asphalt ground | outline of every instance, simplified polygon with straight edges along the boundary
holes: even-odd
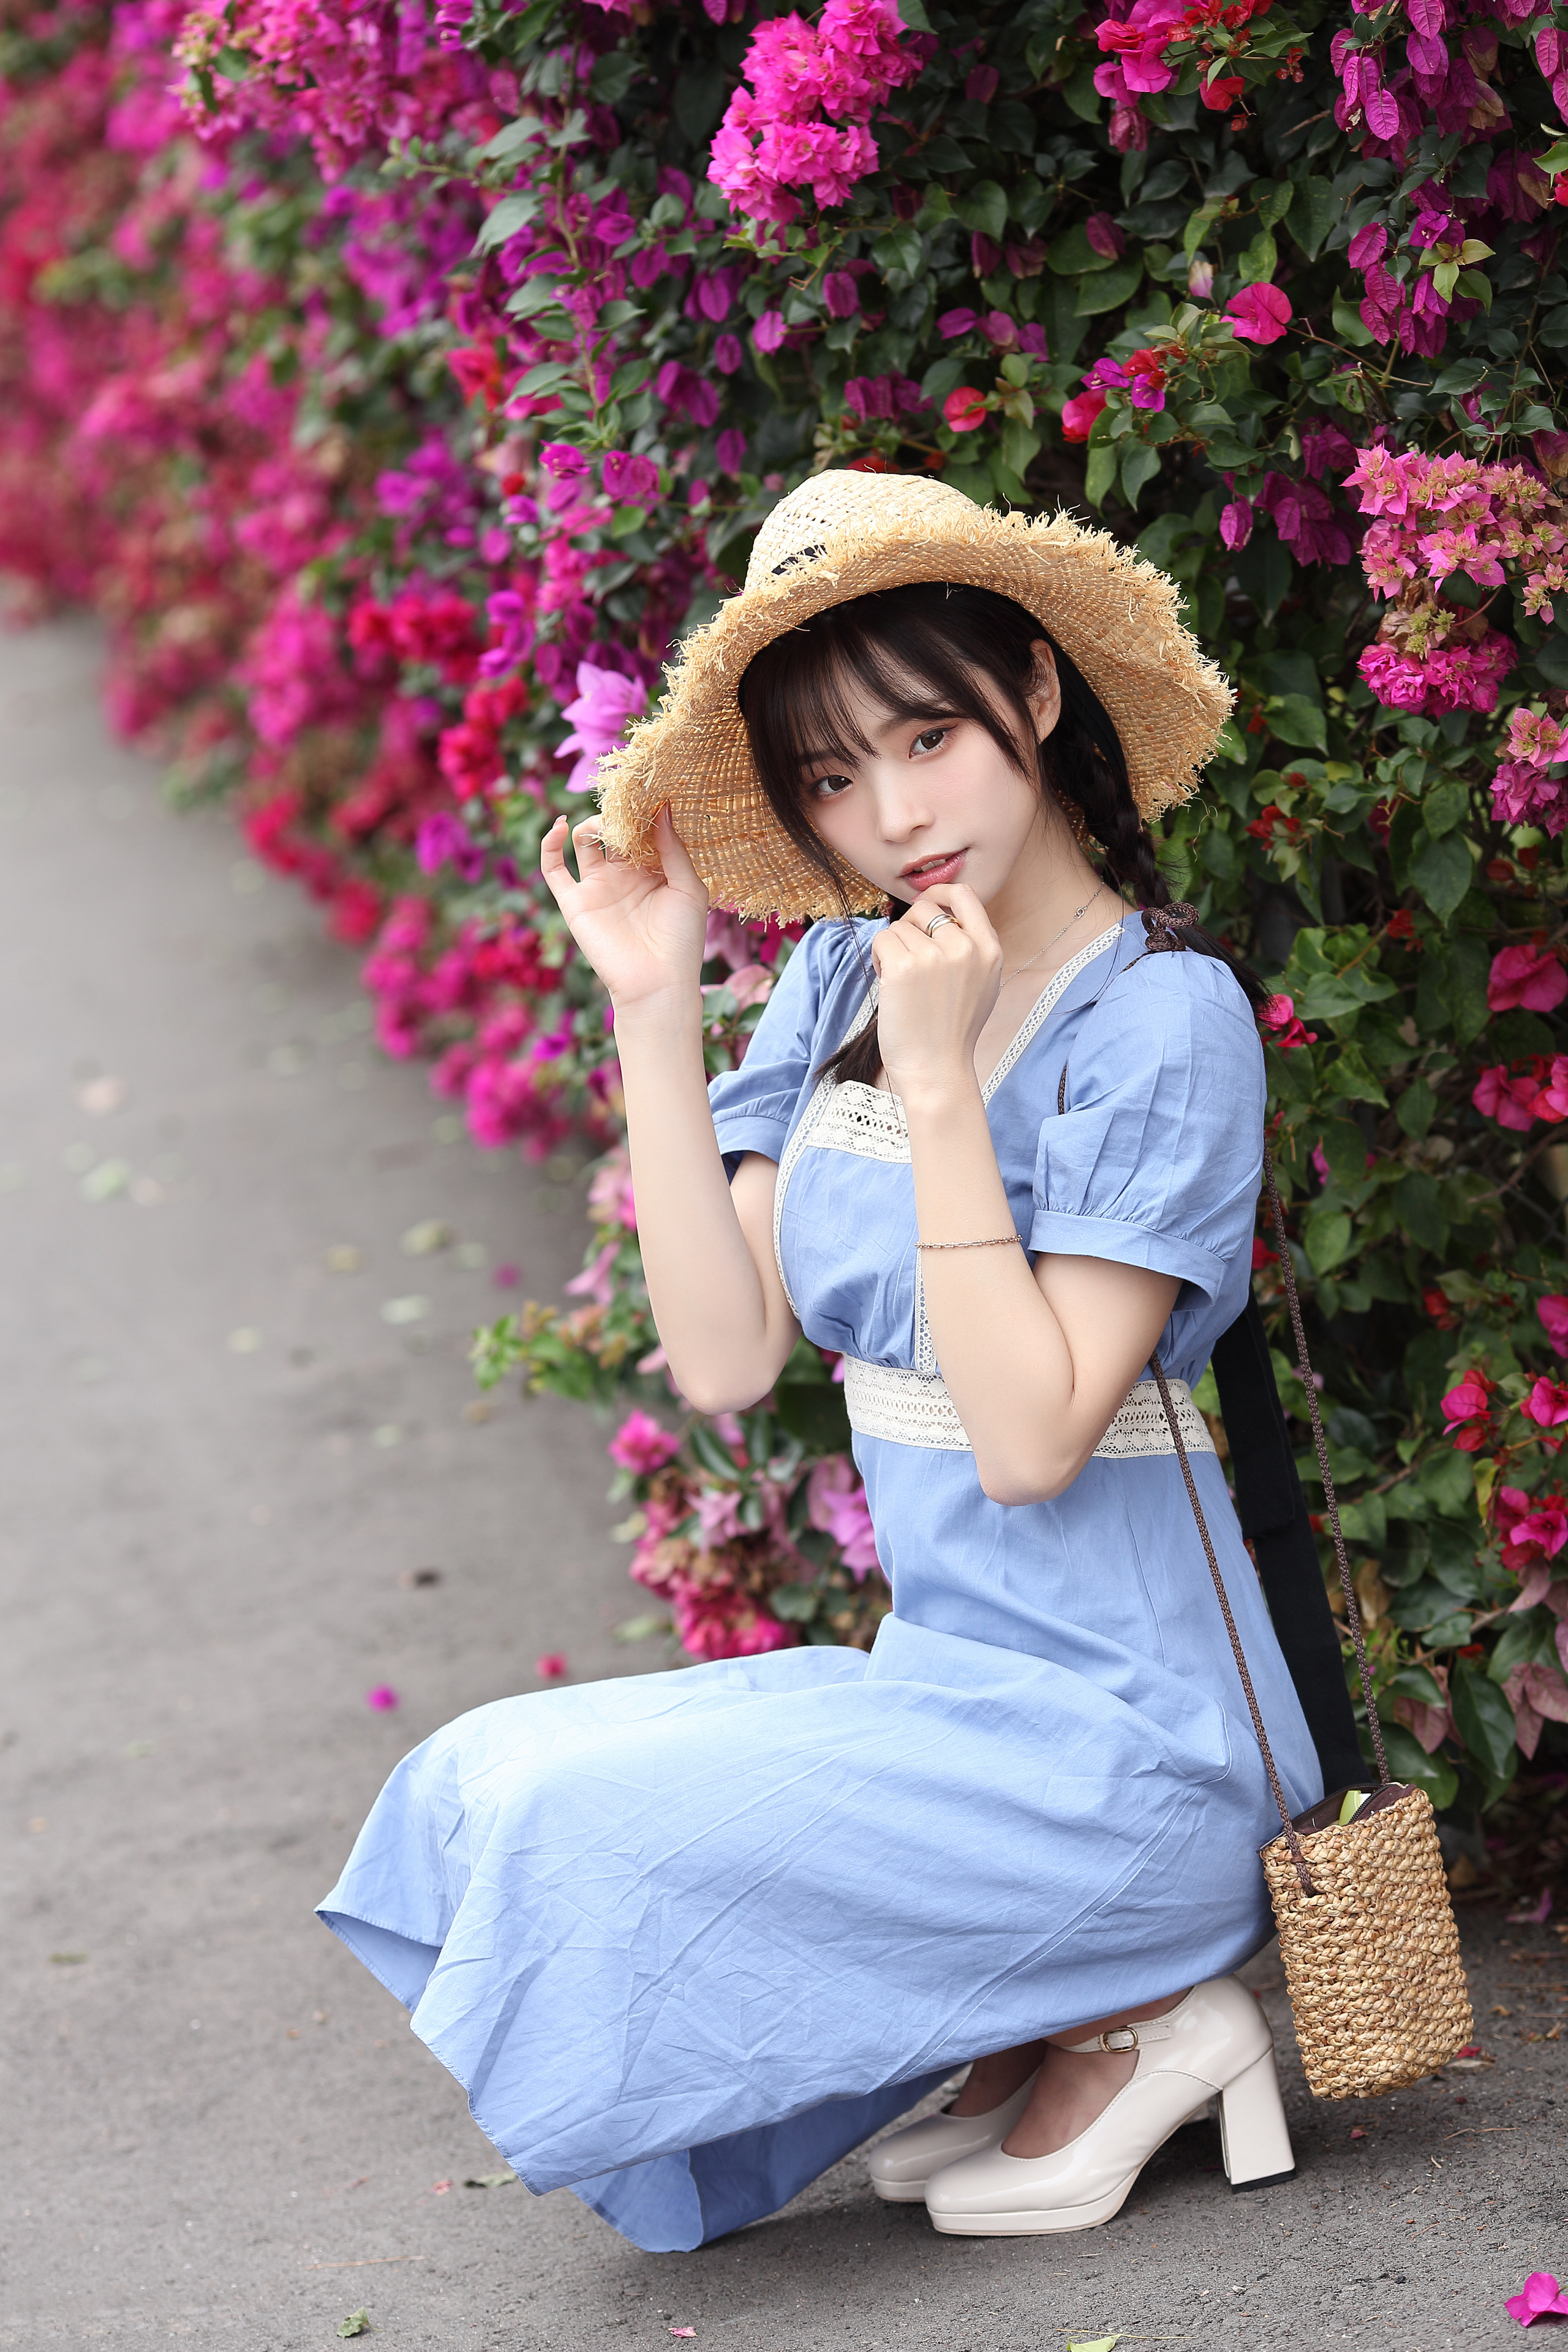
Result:
[[[222,813],[172,814],[150,767],[111,746],[96,714],[97,640],[74,623],[0,640],[0,1546],[5,2161],[0,2184],[0,2347],[185,2339],[277,2352],[328,2346],[361,2307],[387,2350],[660,2346],[694,2328],[694,2352],[1005,2352],[1121,2335],[1126,2344],[1443,2352],[1518,2340],[1502,2304],[1532,2269],[1568,2277],[1563,2071],[1568,1945],[1552,1927],[1462,1913],[1484,2056],[1385,2102],[1325,2105],[1304,2093],[1275,1958],[1252,1964],[1281,2045],[1300,2171],[1287,2186],[1233,2197],[1212,2125],[1188,2126],[1146,2169],[1122,2217],[1081,2239],[942,2240],[918,2208],[882,2207],[852,2158],[775,2218],[690,2257],[640,2254],[563,2191],[535,2201],[503,2169],[399,2009],[310,1916],[392,1763],[444,1719],[539,1682],[536,1659],[561,1651],[576,1680],[666,1664],[661,1644],[616,1638],[643,1605],[609,1533],[604,1427],[581,1407],[505,1396],[479,1412],[465,1357],[470,1326],[523,1293],[553,1297],[585,1239],[574,1172],[474,1152],[416,1070],[374,1052],[351,952],[323,940],[316,910],[248,861]]]

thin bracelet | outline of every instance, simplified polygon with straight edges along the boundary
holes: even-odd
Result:
[[[945,1243],[917,1242],[917,1251],[943,1251],[1003,1246],[1016,1244],[1023,1246],[1021,1236],[1015,1232],[1003,1236],[976,1240]]]

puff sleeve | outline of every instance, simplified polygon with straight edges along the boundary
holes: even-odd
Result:
[[[815,926],[797,945],[766,1003],[740,1067],[710,1081],[709,1099],[721,1150],[731,1179],[742,1155],[751,1150],[778,1161],[817,1061],[835,1048],[839,1037],[828,1034],[824,1022],[848,947],[847,924],[824,923]]]
[[[1238,1258],[1247,1265],[1261,1171],[1265,1090],[1263,1054],[1245,993],[1224,965],[1189,951],[1146,956],[1116,978],[1079,1026],[1068,1058],[1064,1110],[1043,1122],[1036,1164],[1030,1250],[1096,1256],[1179,1276],[1185,1286],[1179,1303],[1215,1302]]]

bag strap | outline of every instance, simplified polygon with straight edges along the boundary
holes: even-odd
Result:
[[[1263,1169],[1298,1357],[1298,1370],[1306,1396],[1331,1532],[1356,1656],[1380,1780],[1385,1788],[1390,1779],[1359,1606],[1349,1565],[1295,1279],[1295,1274],[1271,1153],[1264,1137]],[[1316,1893],[1279,1777],[1165,1375],[1156,1349],[1150,1361],[1188,1495],[1289,1851],[1306,1895]],[[1177,928],[1197,922],[1196,909],[1180,901],[1165,908],[1145,908],[1142,913],[1148,941],[1144,953],[1187,951]],[[1066,1112],[1067,1066],[1064,1062],[1058,1083],[1057,1114]]]

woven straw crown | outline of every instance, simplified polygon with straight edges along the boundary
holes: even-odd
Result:
[[[602,835],[611,849],[639,866],[658,866],[652,829],[663,803],[716,904],[753,918],[796,919],[841,911],[836,894],[785,835],[766,803],[752,756],[736,692],[749,662],[767,644],[831,606],[876,591],[931,581],[979,586],[1006,596],[1037,616],[1080,670],[1118,727],[1135,802],[1145,820],[1192,795],[1232,703],[1231,690],[1179,617],[1179,591],[1167,576],[1102,532],[1061,515],[1036,520],[978,507],[962,493],[926,478],[833,470],[812,478],[779,502],[757,536],[743,590],[687,639],[668,668],[664,703],[602,761]],[[847,866],[839,873],[851,908],[879,913],[883,898]]]

